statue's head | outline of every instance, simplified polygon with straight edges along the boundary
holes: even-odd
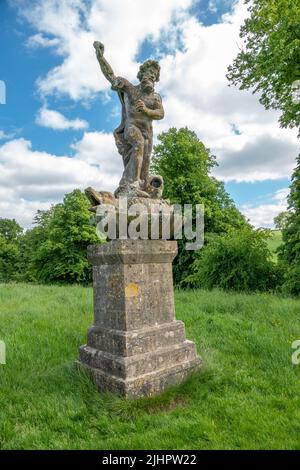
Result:
[[[142,88],[143,88],[147,91],[153,91],[154,87],[154,82],[155,82],[159,81],[160,75],[160,67],[158,62],[154,60],[147,60],[140,66],[139,71],[136,77],[140,80]]]

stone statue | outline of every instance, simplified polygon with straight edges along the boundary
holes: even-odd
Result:
[[[114,136],[118,152],[123,156],[124,171],[118,188],[115,193],[116,198],[121,195],[143,197],[159,197],[159,189],[163,184],[162,177],[148,174],[153,143],[153,136],[152,121],[161,119],[165,116],[160,95],[154,91],[154,82],[159,81],[160,69],[159,63],[153,60],[148,60],[141,65],[137,77],[141,83],[137,85],[133,85],[126,79],[122,77],[116,77],[111,67],[104,57],[104,47],[101,42],[95,41],[94,46],[99,64],[103,74],[111,84],[113,90],[117,91],[122,107],[122,117],[120,125],[114,130]]]
[[[154,92],[154,83],[159,80],[160,67],[156,61],[148,60],[141,66],[137,76],[141,84],[134,85],[124,78],[115,76],[112,69],[104,57],[104,46],[99,42],[94,42],[96,53],[103,74],[117,92],[122,106],[122,121],[114,133],[117,148],[123,158],[124,170],[119,186],[114,194],[106,191],[97,191],[90,187],[84,190],[93,207],[89,209],[95,213],[92,218],[97,225],[97,232],[105,235],[109,243],[99,243],[88,247],[88,258],[93,266],[94,323],[88,332],[87,344],[80,347],[77,366],[87,371],[98,388],[132,398],[157,395],[168,387],[180,383],[201,365],[194,343],[186,339],[184,324],[176,319],[175,314],[172,275],[172,262],[177,252],[177,243],[174,239],[185,220],[177,214],[170,201],[162,199],[163,183],[161,176],[148,174],[152,147],[152,120],[163,118],[164,112],[160,96]]]
[[[160,68],[159,63],[153,60],[148,60],[141,65],[137,77],[141,83],[134,85],[122,77],[116,77],[111,67],[104,56],[104,45],[100,42],[95,40],[94,45],[96,55],[102,72],[113,88],[118,94],[122,108],[122,116],[120,125],[114,130],[114,136],[117,148],[123,159],[124,169],[119,185],[114,194],[106,191],[99,191],[89,187],[85,189],[85,193],[91,204],[90,211],[96,214],[92,219],[96,224],[102,218],[102,213],[99,206],[110,206],[113,216],[115,209],[117,216],[117,224],[119,219],[119,204],[122,197],[126,198],[128,210],[137,204],[142,204],[151,222],[151,212],[158,213],[160,218],[163,211],[170,211],[170,205],[169,201],[162,199],[163,189],[163,178],[159,175],[153,175],[149,174],[150,161],[153,144],[153,136],[152,121],[164,118],[164,111],[160,95],[154,91],[154,83],[159,80]]]

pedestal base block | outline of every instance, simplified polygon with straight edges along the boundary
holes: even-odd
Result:
[[[89,259],[93,263],[94,275],[94,325],[89,329],[87,344],[80,348],[77,364],[84,367],[90,374],[93,380],[100,390],[108,390],[130,398],[159,394],[168,387],[182,382],[188,375],[199,367],[201,362],[193,342],[186,340],[184,323],[175,319],[172,274],[172,261],[177,251],[177,245],[175,241],[155,240],[115,240],[106,244],[89,247]]]
[[[133,399],[139,398],[145,396],[154,396],[159,394],[171,386],[179,384],[183,382],[194,372],[198,369],[201,364],[200,358],[195,358],[192,360],[174,365],[168,368],[159,370],[133,378],[122,379],[104,372],[100,369],[91,367],[86,364],[79,361],[77,363],[80,367],[84,367],[89,373],[93,381],[97,386],[100,391],[110,391],[126,398]]]

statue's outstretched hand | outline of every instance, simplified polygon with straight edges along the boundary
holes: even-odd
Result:
[[[99,41],[95,41],[93,44],[94,47],[96,51],[96,53],[100,55],[101,56],[103,56],[104,52],[104,45]]]

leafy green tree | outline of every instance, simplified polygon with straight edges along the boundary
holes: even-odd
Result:
[[[262,291],[273,290],[280,284],[281,272],[279,267],[271,261],[271,254],[268,248],[267,240],[270,235],[266,230],[254,230],[248,226],[238,229],[229,230],[227,234],[215,236],[207,246],[203,250],[200,259],[195,261],[194,266],[194,273],[187,278],[186,282],[189,286],[196,287],[202,287],[210,289],[216,287],[228,290],[247,291]]]
[[[19,276],[20,270],[20,262],[21,258],[20,253],[20,245],[19,243],[20,237],[23,231],[22,227],[13,219],[2,218],[0,221],[0,282],[8,282],[12,280],[17,280]]]
[[[37,226],[31,232],[27,234],[26,242],[29,250],[29,256],[31,259],[29,274],[35,280],[47,283],[87,283],[91,282],[92,276],[92,270],[90,264],[87,260],[87,255],[86,251],[89,244],[100,243],[94,228],[90,223],[89,203],[85,196],[80,190],[77,189],[65,196],[63,202],[54,206],[48,211],[41,211],[37,214],[36,221]]]
[[[289,207],[288,205],[289,213],[287,223],[282,232],[283,238],[283,244],[279,251],[279,258],[283,265],[285,270],[285,276],[283,288],[285,291],[293,295],[300,295],[300,154],[297,160],[297,164],[292,177],[292,182],[288,199]]]
[[[296,81],[300,80],[300,0],[245,0],[249,5],[250,17],[245,22],[241,29],[240,35],[244,40],[244,46],[228,70],[227,77],[231,84],[237,85],[242,89],[252,89],[260,94],[260,101],[267,109],[271,108],[281,110],[280,122],[283,127],[300,128],[300,101],[293,99],[293,89]],[[299,220],[300,216],[299,201],[300,170],[298,156],[298,165],[294,173],[289,200],[289,215],[283,228],[283,244],[279,251],[279,258],[285,269],[285,276],[284,289],[288,292],[296,295],[300,294],[300,262],[299,253],[300,249]]]
[[[18,240],[23,231],[23,228],[17,223],[15,219],[0,218],[0,235],[1,235],[8,241],[14,242]]]
[[[37,282],[39,279],[36,260],[36,254],[39,248],[48,238],[48,228],[53,212],[54,208],[53,206],[48,210],[43,210],[45,211],[38,210],[34,218],[34,227],[29,229],[24,232],[20,239],[20,251],[21,255],[20,280],[26,282]]]
[[[19,264],[20,253],[18,247],[16,243],[9,242],[0,234],[0,282],[8,282],[17,278],[17,276],[19,269]]]
[[[252,89],[254,93],[258,92],[260,96],[260,102],[268,109],[272,108],[281,110],[280,124],[284,127],[300,127],[300,106],[293,98],[293,83],[300,78],[300,0],[244,0],[249,6],[250,17],[246,19],[244,24],[241,28],[240,35],[244,40],[244,45],[232,64],[229,68],[227,77],[231,84],[237,85],[242,89]]]
[[[274,224],[276,229],[279,230],[283,230],[286,226],[288,222],[289,215],[290,215],[289,211],[281,211],[274,219]]]
[[[205,240],[209,239],[210,234],[225,233],[232,227],[239,228],[246,224],[245,219],[235,207],[233,202],[225,191],[223,183],[211,176],[210,172],[216,164],[216,159],[198,138],[195,133],[187,128],[171,128],[168,132],[164,132],[158,136],[158,144],[154,147],[151,170],[164,178],[164,198],[169,199],[172,203],[183,204],[204,204]],[[187,251],[185,247],[186,239],[178,242],[178,255],[175,259],[174,266],[174,279],[176,284],[180,283],[191,274],[192,264],[199,253],[195,251]]]

